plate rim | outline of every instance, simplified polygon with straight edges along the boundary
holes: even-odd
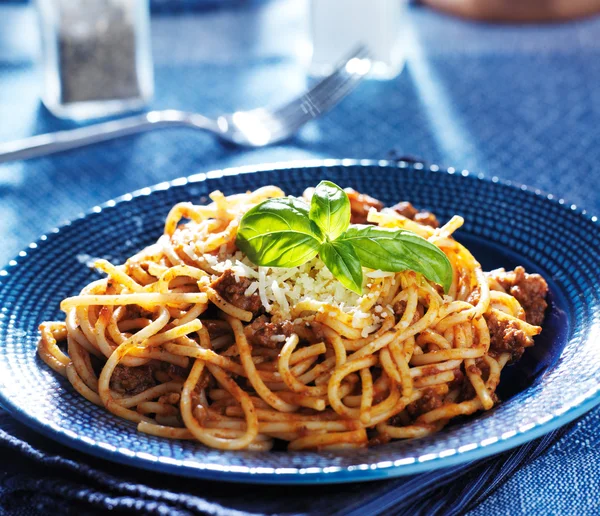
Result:
[[[411,458],[382,463],[363,464],[350,467],[276,468],[220,465],[213,467],[206,463],[179,460],[161,461],[159,457],[139,451],[126,454],[114,446],[96,442],[88,443],[72,431],[66,431],[56,424],[42,421],[29,414],[4,393],[4,385],[0,378],[0,406],[19,421],[40,434],[72,449],[109,461],[147,470],[187,477],[253,484],[287,484],[344,483],[376,480],[409,475],[450,467],[491,456],[529,442],[571,422],[600,404],[600,383],[578,398],[585,400],[570,404],[562,413],[527,428],[514,430],[490,443],[481,442],[453,450],[451,454],[443,456]],[[290,169],[344,167],[384,167],[461,176],[522,191],[558,206],[567,213],[574,214],[600,227],[599,218],[574,204],[569,204],[562,198],[514,181],[501,179],[496,176],[488,177],[483,174],[411,160],[341,159],[307,159],[232,167],[202,172],[162,182],[127,193],[95,206],[49,231],[54,236],[73,223],[103,210],[159,191],[222,177]],[[39,243],[48,239],[47,234],[43,234],[0,270],[0,285],[14,267],[27,257],[26,249],[36,249]]]

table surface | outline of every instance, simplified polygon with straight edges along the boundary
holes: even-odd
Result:
[[[224,146],[209,135],[178,129],[136,136],[57,156],[0,165],[0,268],[38,236],[95,205],[135,189],[198,172],[231,166],[311,158],[386,158],[391,151],[534,186],[600,215],[600,147],[597,135],[600,124],[600,18],[558,25],[517,27],[469,23],[413,7],[406,13],[411,25],[406,38],[406,69],[393,81],[366,81],[334,110],[304,128],[294,139],[275,147],[248,151]],[[308,4],[305,0],[277,0],[224,9],[165,14],[152,18],[152,33],[157,92],[151,107],[193,110],[211,115],[286,101],[307,87],[306,50],[310,44],[307,24]],[[31,6],[0,4],[0,142],[73,126],[70,122],[54,120],[40,104],[41,74],[36,64],[38,49],[35,17]],[[499,506],[509,508],[519,481],[518,473],[475,511],[482,514]],[[532,478],[542,481],[539,467]],[[0,471],[9,467],[0,461]]]

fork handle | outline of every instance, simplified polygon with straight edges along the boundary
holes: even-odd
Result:
[[[189,119],[192,115],[174,111],[153,111],[116,120],[98,123],[84,127],[65,130],[30,137],[0,144],[0,163],[10,161],[44,156],[93,144],[121,137],[166,127],[187,126],[192,126],[202,129],[211,129],[214,123],[200,115],[193,114],[193,124]]]

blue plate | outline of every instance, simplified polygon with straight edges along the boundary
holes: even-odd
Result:
[[[360,481],[410,474],[482,458],[524,443],[573,420],[600,402],[600,236],[598,219],[541,192],[459,172],[416,164],[348,160],[287,164],[260,169],[242,168],[197,175],[139,191],[93,208],[89,214],[45,235],[22,252],[0,274],[0,402],[18,419],[43,434],[66,445],[109,460],[156,471],[194,477],[258,483],[310,483]],[[84,264],[91,257],[104,257],[118,263],[160,236],[169,207],[179,201],[203,202],[210,191],[217,189],[229,194],[273,183],[296,195],[325,178],[372,195],[390,204],[403,199],[435,212],[442,220],[459,213],[467,221],[456,237],[468,245],[485,268],[523,266],[544,276],[550,284],[550,306],[542,335],[518,364],[505,370],[499,391],[503,402],[493,410],[454,424],[437,434],[420,440],[400,441],[368,449],[349,452],[224,452],[205,448],[197,443],[162,439],[138,433],[134,424],[122,420],[86,401],[36,357],[37,327],[44,320],[60,319],[59,302],[98,276]]]

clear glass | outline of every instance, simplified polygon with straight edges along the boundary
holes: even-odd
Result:
[[[153,96],[153,74],[151,53],[149,0],[37,0],[43,46],[44,88],[42,99],[47,108],[56,116],[78,120],[103,117],[142,108]]]
[[[313,50],[310,70],[313,75],[325,75],[331,73],[336,64],[359,44],[365,44],[369,49],[373,57],[373,62],[370,73],[371,77],[386,79],[395,77],[402,71],[405,60],[403,40],[404,32],[406,0],[311,0],[310,20]]]

